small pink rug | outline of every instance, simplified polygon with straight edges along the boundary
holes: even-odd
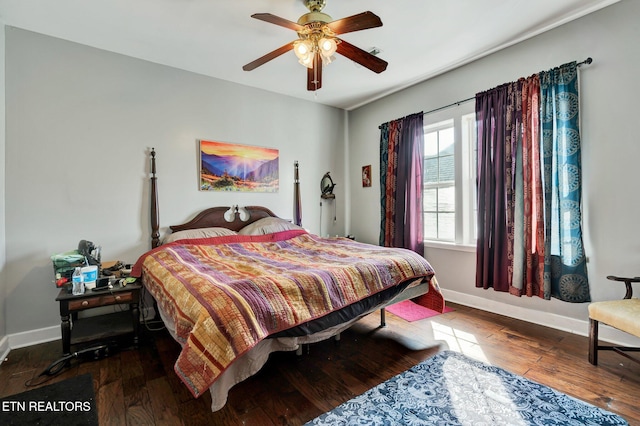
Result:
[[[422,306],[410,300],[406,300],[392,305],[385,308],[385,310],[410,322],[411,322],[439,315],[441,314],[434,310]],[[454,311],[454,309],[445,306],[443,313]]]

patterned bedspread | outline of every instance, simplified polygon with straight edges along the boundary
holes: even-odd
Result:
[[[143,278],[143,283],[161,307],[176,324],[176,334],[183,348],[175,365],[175,370],[196,398],[202,394],[232,362],[269,335],[320,317],[409,279],[424,277],[430,279],[435,272],[424,258],[409,250],[385,248],[344,239],[326,239],[298,230],[255,236],[233,236],[174,242],[157,248],[143,255],[135,265],[132,274]],[[430,291],[439,292],[435,282]]]

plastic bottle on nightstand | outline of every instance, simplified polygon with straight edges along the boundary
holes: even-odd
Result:
[[[84,294],[85,290],[82,272],[80,267],[76,267],[73,273],[72,278],[72,295],[79,295]]]

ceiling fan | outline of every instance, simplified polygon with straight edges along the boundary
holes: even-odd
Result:
[[[337,37],[337,35],[383,26],[378,16],[369,11],[334,21],[329,15],[321,12],[325,5],[325,0],[302,0],[310,12],[301,16],[296,23],[269,13],[257,13],[250,17],[291,29],[297,32],[299,38],[243,66],[243,70],[250,71],[287,52],[293,50],[302,65],[307,66],[307,90],[312,91],[320,89],[322,85],[322,66],[330,63],[334,58],[333,54],[337,53],[377,73],[383,72],[387,67],[387,62]]]

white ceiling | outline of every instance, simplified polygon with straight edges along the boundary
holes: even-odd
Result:
[[[5,24],[174,67],[234,82],[349,110],[464,64],[619,1],[613,0],[328,0],[324,11],[336,20],[368,10],[381,17],[383,27],[345,34],[341,38],[365,50],[376,47],[381,50],[379,56],[390,64],[385,72],[376,74],[340,56],[323,70],[323,88],[316,93],[306,91],[306,69],[298,63],[293,52],[289,52],[250,72],[242,71],[243,65],[295,39],[295,31],[251,18],[252,13],[266,12],[294,21],[308,11],[301,0],[0,0],[0,19]]]

